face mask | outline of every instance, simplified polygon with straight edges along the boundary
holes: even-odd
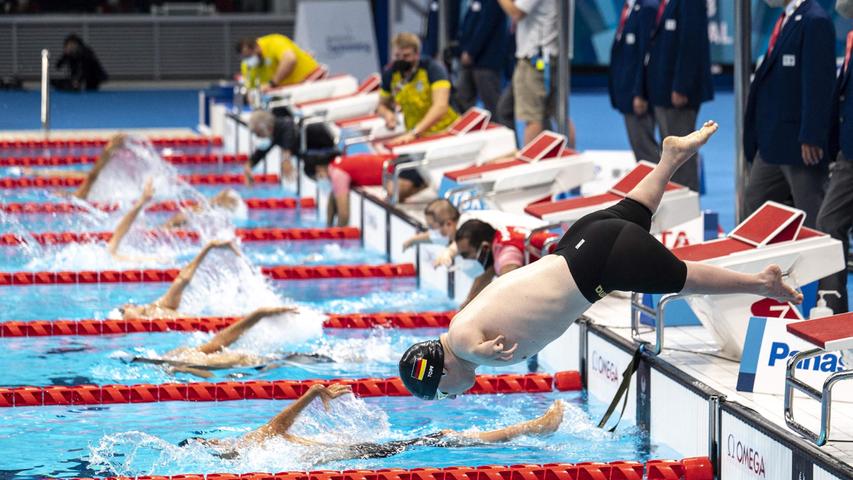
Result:
[[[835,8],[838,13],[845,18],[853,18],[853,0],[837,0]]]
[[[477,259],[456,259],[454,266],[454,271],[463,274],[472,279],[484,274],[484,268]]]
[[[485,245],[481,245],[480,249],[478,250],[477,257],[477,261],[484,269],[491,265],[491,249]]]
[[[441,233],[440,229],[429,229],[428,232],[431,243],[448,245],[449,239]]]
[[[404,60],[397,60],[393,62],[391,67],[392,71],[401,73],[405,73],[412,69],[414,63]]]
[[[330,179],[326,178],[317,179],[316,183],[316,187],[319,193],[324,195],[328,195],[332,190],[332,185]]]
[[[245,59],[243,61],[247,68],[252,69],[257,68],[260,64],[260,59],[258,55],[252,55],[252,56]]]
[[[271,147],[272,143],[272,142],[271,138],[267,137],[258,137],[255,142],[255,144],[258,149],[265,150]]]
[[[765,3],[772,8],[777,8],[784,7],[787,2],[787,0],[765,0]]]

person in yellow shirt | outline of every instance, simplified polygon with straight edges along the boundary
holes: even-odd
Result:
[[[300,83],[319,73],[320,65],[312,56],[303,50],[289,38],[280,34],[270,34],[256,38],[245,38],[240,40],[237,45],[237,50],[242,59],[241,69],[244,85],[248,88],[256,88],[265,91],[282,86]]]
[[[380,104],[376,112],[385,119],[386,125],[390,130],[395,129],[397,123],[396,106],[402,111],[407,132],[388,143],[395,144],[408,142],[422,135],[439,132],[447,128],[459,115],[449,104],[451,85],[446,70],[436,61],[428,57],[421,57],[421,41],[414,33],[400,33],[393,38],[393,63],[383,72],[380,96]]]

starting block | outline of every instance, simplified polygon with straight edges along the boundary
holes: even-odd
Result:
[[[589,157],[566,148],[567,137],[545,130],[515,155],[513,160],[486,164],[445,172],[444,177],[449,180],[455,182],[457,186],[447,191],[444,196],[449,199],[454,195],[466,193],[464,203],[479,200],[486,200],[489,207],[513,213],[522,213],[527,205],[543,198],[549,198],[555,194],[573,189],[594,177],[594,165]]]
[[[374,74],[367,77],[353,92],[341,95],[296,103],[289,105],[288,109],[294,117],[300,117],[305,120],[312,119],[323,121],[334,121],[362,117],[369,115],[376,111],[379,101],[379,92],[381,81],[379,74]]]
[[[853,349],[853,312],[789,324],[787,328],[787,332],[817,347],[794,355],[787,361],[785,384],[784,407],[785,420],[788,427],[822,447],[829,439],[833,388],[840,382],[853,379],[853,369],[842,370],[832,373],[825,379],[821,390],[816,389],[796,377],[796,372],[798,364],[820,356],[829,351],[843,351]],[[821,403],[820,430],[817,434],[794,419],[794,393],[795,389]]]
[[[437,185],[445,171],[472,163],[479,164],[487,160],[510,155],[515,152],[515,133],[506,127],[491,123],[489,112],[476,108],[472,108],[450,125],[447,131],[419,138],[409,142],[392,146],[368,137],[347,140],[344,147],[344,156],[349,148],[356,144],[368,144],[372,153],[368,154],[386,158],[383,165],[383,184],[390,180],[393,184],[392,204],[398,202],[398,184],[400,172],[407,170],[416,170],[429,185]]]
[[[352,94],[357,90],[359,84],[356,78],[351,75],[342,74],[277,88],[265,93],[268,100],[268,109],[271,110],[275,108],[288,107],[292,105],[315,100],[326,99]]]
[[[524,211],[551,224],[566,223],[571,224],[586,215],[613,205],[625,198],[632,188],[654,169],[654,163],[640,161],[637,166],[610,188],[608,192],[598,195],[577,197],[563,200],[535,203],[526,207]],[[700,216],[698,194],[683,186],[670,182],[667,186],[660,205],[652,220],[651,233],[656,234]]]
[[[681,260],[706,263],[744,273],[758,273],[771,264],[778,264],[789,281],[803,286],[845,268],[841,242],[823,233],[802,226],[805,216],[805,212],[773,202],[767,202],[752,215],[739,225],[725,238],[673,249],[673,253]],[[641,304],[641,293],[632,296],[632,337],[645,344],[639,337],[639,316],[644,313],[655,317],[656,342],[652,353],[659,354],[663,347],[664,311],[667,303],[680,298],[684,298],[701,322],[710,332],[725,354],[740,359],[749,319],[752,315],[752,306],[762,298],[749,294],[664,296],[654,310]]]

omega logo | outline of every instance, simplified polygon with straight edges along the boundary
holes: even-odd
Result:
[[[601,356],[595,349],[592,353],[592,370],[605,377],[613,383],[618,383],[618,373],[615,364],[611,361]]]
[[[729,434],[727,438],[727,456],[748,469],[753,475],[766,478],[765,462],[763,457],[758,451],[736,439],[733,434]]]

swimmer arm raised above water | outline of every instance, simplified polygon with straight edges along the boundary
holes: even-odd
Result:
[[[139,306],[135,305],[124,305],[122,313],[124,319],[138,318],[152,318],[175,317],[179,315],[177,311],[180,305],[183,293],[192,280],[197,270],[210,251],[215,248],[229,248],[238,256],[242,255],[233,241],[215,240],[206,244],[195,258],[183,268],[165,293],[157,300],[151,304]]]
[[[229,188],[221,191],[214,196],[210,198],[208,202],[210,207],[219,207],[230,211],[234,211],[238,208],[240,200],[239,194],[234,190]],[[187,212],[182,211],[175,214],[163,224],[163,228],[179,228],[185,226],[188,222]],[[201,204],[196,204],[189,209],[189,212],[196,213],[200,213],[205,209],[205,205]]]
[[[92,169],[87,174],[82,183],[72,195],[80,199],[86,200],[90,192],[101,172],[111,160],[115,150],[122,147],[128,135],[120,133],[112,136],[102,152],[101,153]]]
[[[122,217],[112,235],[107,247],[109,254],[114,258],[119,260],[128,261],[139,260],[138,257],[125,256],[118,253],[120,245],[146,204],[153,198],[154,192],[152,180],[149,178],[146,182],[141,196],[134,204],[130,210]]]

